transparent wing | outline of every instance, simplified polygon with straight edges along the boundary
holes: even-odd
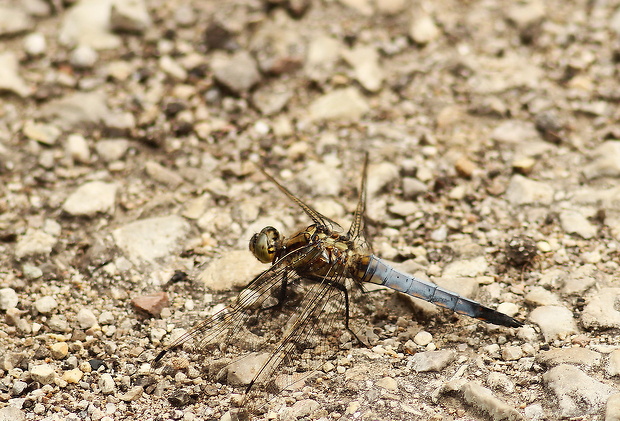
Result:
[[[343,231],[342,227],[338,223],[323,215],[310,206],[306,204],[293,194],[285,187],[263,169],[259,168],[261,172],[287,196],[291,200],[303,209],[306,214],[311,218],[314,223],[329,230],[333,230],[341,232]]]
[[[277,392],[295,382],[298,377],[280,373],[274,378],[274,371],[283,366],[293,364],[295,371],[308,371],[319,368],[315,365],[324,358],[314,358],[318,355],[329,356],[336,351],[334,334],[343,332],[346,313],[344,265],[333,265],[325,277],[304,276],[291,269],[294,260],[307,258],[318,251],[315,246],[309,245],[281,259],[269,269],[258,276],[241,292],[234,303],[200,323],[160,352],[152,363],[157,368],[169,352],[186,345],[192,353],[199,352],[212,356],[216,355],[210,348],[236,347],[239,352],[237,361],[249,355],[265,355],[266,359],[246,388],[246,393],[256,385]],[[281,308],[265,309],[272,306],[275,299],[280,293],[283,284],[288,292]]]
[[[367,177],[369,157],[367,151],[365,154],[362,174],[362,178],[357,206],[353,216],[353,220],[346,236],[353,242],[360,253],[368,254],[372,254],[372,247],[370,243],[367,239],[365,221],[365,212],[367,196]]]

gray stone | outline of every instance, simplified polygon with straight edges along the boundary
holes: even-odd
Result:
[[[139,33],[143,32],[150,27],[152,23],[145,2],[142,0],[112,0],[110,15],[110,24],[113,30],[120,31],[135,32]]]
[[[440,34],[440,31],[431,16],[423,12],[416,13],[412,21],[409,31],[409,35],[414,42],[418,44],[426,44],[438,38]]]
[[[211,261],[198,276],[198,280],[204,283],[206,287],[213,291],[229,291],[235,288],[243,287],[258,274],[267,269],[267,266],[261,263],[247,250],[232,250],[218,258]]]
[[[461,391],[464,399],[467,403],[479,409],[490,416],[494,420],[522,420],[523,418],[519,412],[493,395],[492,391],[475,382],[468,382],[461,387]]]
[[[545,16],[545,6],[544,2],[538,1],[532,1],[525,3],[513,4],[508,7],[506,13],[507,18],[520,29],[526,29],[531,25],[542,20]]]
[[[355,79],[367,90],[373,92],[379,91],[383,83],[384,77],[384,73],[379,63],[380,59],[379,55],[375,47],[371,46],[357,46],[352,49],[343,51],[342,56],[351,67],[353,67]]]
[[[144,388],[141,386],[135,386],[127,391],[127,392],[119,396],[119,399],[126,402],[131,402],[136,400],[140,398],[144,391]]]
[[[35,309],[40,313],[46,315],[50,314],[58,307],[58,303],[54,297],[50,296],[44,296],[34,302]]]
[[[169,188],[174,189],[181,185],[184,181],[182,177],[175,172],[165,167],[154,161],[147,161],[145,165],[145,169],[148,176],[154,180],[169,187]]]
[[[293,92],[288,86],[281,84],[274,85],[276,86],[265,85],[258,88],[253,94],[252,99],[253,104],[260,110],[263,115],[272,115],[280,112],[286,105],[293,96]]]
[[[533,286],[525,296],[525,300],[530,304],[537,306],[561,305],[559,297],[555,294],[541,286]]]
[[[501,352],[501,356],[504,361],[511,361],[518,360],[524,356],[523,349],[519,346],[507,346],[503,347]]]
[[[531,321],[537,324],[540,328],[546,341],[549,342],[558,339],[564,339],[568,336],[578,331],[572,312],[568,308],[561,306],[542,306],[535,309],[531,312],[529,317]]]
[[[16,307],[19,301],[19,298],[15,290],[7,287],[8,288],[0,288],[0,310],[7,310]]]
[[[125,155],[127,151],[129,146],[129,142],[125,139],[105,139],[97,142],[95,146],[95,149],[98,154],[104,161],[109,162],[115,161],[120,159]]]
[[[504,373],[497,372],[493,371],[488,376],[486,381],[489,386],[494,389],[501,391],[506,394],[510,394],[514,392],[515,388],[514,383],[509,376]]]
[[[478,256],[471,259],[458,260],[447,264],[442,272],[442,278],[457,277],[473,277],[485,274],[488,269],[488,264],[484,256]]]
[[[78,45],[71,53],[69,61],[74,67],[86,69],[91,68],[95,65],[98,59],[98,53],[91,47],[87,45]]]
[[[564,364],[553,368],[543,375],[543,381],[556,397],[558,401],[558,415],[563,418],[574,417],[581,417],[585,415],[598,413],[603,407],[608,398],[618,391],[613,388],[592,378],[578,368],[573,366]]]
[[[30,371],[31,378],[35,381],[39,382],[43,384],[49,384],[55,381],[56,374],[54,368],[48,364],[42,364],[38,365],[35,365]]]
[[[316,99],[309,105],[308,113],[308,117],[311,122],[330,120],[338,120],[355,121],[361,118],[370,108],[364,97],[360,94],[358,90],[352,87],[333,90],[335,91],[327,93]]]
[[[602,288],[587,300],[587,304],[583,311],[581,319],[583,326],[589,329],[593,328],[597,329],[620,328],[620,311],[617,310],[616,304],[620,298],[620,288]]]
[[[24,135],[33,140],[35,140],[46,145],[54,145],[59,137],[61,133],[60,129],[53,125],[49,124],[37,123],[32,121],[28,121],[24,124],[23,131]]]
[[[34,27],[34,22],[26,12],[21,8],[17,8],[0,5],[0,36],[13,35],[30,30]]]
[[[583,365],[584,366],[591,367],[598,366],[601,361],[601,356],[598,352],[580,347],[573,347],[571,348],[558,348],[547,351],[539,351],[536,356],[536,361],[547,366],[553,366],[563,364]]]
[[[391,205],[388,209],[393,214],[403,217],[413,215],[420,210],[419,204],[409,201],[398,201]]]
[[[171,77],[180,81],[184,81],[187,77],[187,71],[183,68],[184,67],[169,55],[165,55],[160,58],[159,63],[161,70]]]
[[[426,184],[415,178],[411,177],[404,177],[402,181],[403,194],[404,198],[408,199],[412,199],[427,192],[428,190]]]
[[[511,144],[520,144],[531,141],[539,140],[540,136],[536,130],[535,125],[531,122],[525,122],[517,120],[510,120],[503,122],[493,130],[490,136],[492,140],[502,143]]]
[[[371,0],[339,0],[339,2],[348,7],[365,16],[370,16],[373,12],[373,6]]]
[[[320,82],[327,80],[332,74],[340,57],[341,45],[338,40],[322,34],[310,40],[304,68],[304,71],[310,79]]]
[[[53,248],[57,242],[56,236],[51,235],[41,230],[28,229],[24,236],[19,238],[15,247],[15,257],[19,260],[25,257],[37,255],[43,255],[47,256],[51,254]]]
[[[324,163],[313,161],[307,163],[306,169],[299,174],[299,179],[302,184],[316,195],[321,196],[336,196],[340,194],[342,186],[342,171],[334,168],[328,163]]]
[[[106,213],[111,214],[114,212],[116,197],[116,193],[118,186],[114,183],[107,183],[99,181],[93,181],[84,184],[69,196],[63,205],[63,210],[73,216],[93,216],[99,213]]]
[[[0,421],[26,421],[26,413],[18,408],[11,406],[6,406],[0,409]]]
[[[12,92],[22,97],[27,97],[31,92],[31,90],[20,75],[19,65],[17,56],[12,51],[0,52],[0,92],[5,91]],[[0,9],[0,14],[3,12]]]
[[[399,170],[397,166],[389,162],[382,162],[375,165],[371,165],[368,170],[368,181],[367,186],[368,198],[374,198],[379,192],[389,188],[399,179]]]
[[[110,15],[112,0],[81,0],[64,13],[64,18],[59,33],[59,40],[62,44],[70,46],[84,45],[89,46],[97,50],[118,48],[121,44],[121,39],[110,32]]]
[[[528,179],[520,175],[514,175],[511,180],[505,194],[506,198],[511,204],[516,205],[534,204],[543,205],[548,205],[552,203],[553,199],[554,191],[552,187],[545,183]]]
[[[84,164],[89,163],[90,159],[90,150],[88,144],[86,140],[82,135],[78,134],[72,134],[67,137],[66,150],[68,154],[75,162]]]
[[[253,353],[230,364],[223,369],[227,380],[227,384],[233,386],[242,386],[247,385],[254,379],[270,356],[270,353]]]
[[[409,358],[407,365],[409,367],[414,371],[418,372],[441,371],[456,359],[456,353],[452,350],[448,350],[444,350],[420,352],[415,354]]]
[[[616,349],[609,354],[609,359],[608,364],[606,368],[606,373],[610,376],[620,376],[620,349]]]
[[[591,287],[595,285],[598,277],[600,277],[600,272],[594,264],[584,264],[571,271],[564,276],[562,290],[566,294],[582,294]]]
[[[320,406],[318,402],[312,399],[303,399],[296,402],[290,407],[286,408],[282,415],[282,421],[292,421],[302,419],[305,417],[308,417],[313,413],[318,410]]]
[[[116,387],[114,380],[110,374],[108,373],[103,373],[99,379],[98,383],[98,387],[104,395],[114,394]]]
[[[113,231],[113,237],[116,244],[125,254],[128,259],[135,265],[150,264],[155,263],[157,259],[162,258],[167,256],[179,247],[179,242],[186,237],[190,229],[189,225],[182,217],[175,215],[145,219],[130,223]]]
[[[57,124],[64,128],[71,128],[82,124],[89,125],[96,125],[102,123],[110,113],[103,93],[95,92],[76,92],[59,99],[51,101],[41,108],[40,112],[41,116],[48,117],[55,117],[57,120]]]
[[[620,421],[620,393],[615,393],[609,397],[606,403],[605,417],[605,421]]]
[[[80,329],[89,329],[97,324],[97,318],[93,312],[89,309],[83,308],[76,314],[76,320]]]
[[[585,239],[589,239],[593,237],[597,234],[597,227],[588,221],[588,220],[584,215],[577,211],[573,210],[563,210],[559,216],[561,225],[564,231],[570,234],[577,234]]]
[[[242,50],[232,55],[220,54],[215,54],[212,59],[211,64],[214,73],[214,77],[221,83],[234,92],[238,94],[245,93],[253,86],[260,81],[261,77],[256,62],[247,51]]]
[[[593,161],[584,167],[583,172],[586,178],[593,179],[603,177],[620,177],[620,141],[616,140],[611,140],[603,143],[593,151]]]

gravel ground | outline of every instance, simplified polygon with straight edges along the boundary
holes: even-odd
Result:
[[[309,222],[256,168],[263,167],[318,210],[346,226],[354,209],[364,151],[370,151],[368,225],[376,254],[411,272],[527,322],[519,329],[496,328],[384,290],[366,295],[354,304],[360,327],[371,333],[373,347],[344,346],[304,385],[271,397],[259,419],[461,420],[484,419],[620,419],[619,261],[620,257],[620,146],[618,64],[620,60],[620,3],[612,1],[551,1],[261,0],[133,0],[0,0],[0,341],[0,420],[231,419],[241,400],[240,389],[208,378],[203,355],[172,371],[152,372],[148,362],[176,335],[227,301],[262,268],[246,249],[251,234],[270,224],[288,233]]]

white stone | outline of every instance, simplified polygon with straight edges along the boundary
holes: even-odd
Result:
[[[99,181],[93,181],[84,184],[69,196],[63,205],[63,210],[68,213],[74,216],[93,216],[98,213],[113,213],[115,205],[116,193],[118,186],[114,183],[107,183]]]

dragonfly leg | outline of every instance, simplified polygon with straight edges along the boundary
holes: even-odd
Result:
[[[277,302],[273,305],[260,309],[261,311],[266,310],[280,310],[282,307],[286,298],[286,293],[288,284],[287,280],[288,276],[288,272],[282,277],[282,281],[277,298]]]
[[[348,291],[345,285],[340,283],[336,281],[332,281],[328,279],[314,276],[304,275],[304,278],[314,282],[323,283],[328,285],[340,291],[344,294],[345,302],[345,327],[354,338],[363,346],[367,348],[370,348],[368,344],[361,340],[355,332],[350,328],[349,323],[349,316],[350,312],[349,299]]]

